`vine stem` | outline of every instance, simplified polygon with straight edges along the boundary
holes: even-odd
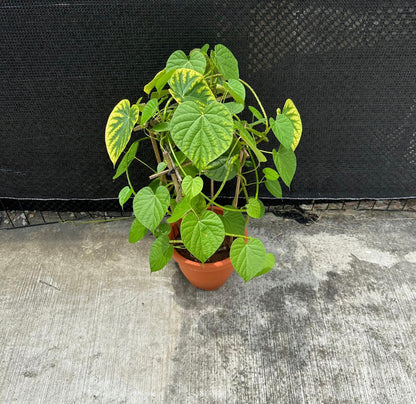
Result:
[[[208,196],[201,192],[201,194],[209,203],[221,208],[224,210],[240,212],[245,212],[245,210],[236,208],[225,207],[225,206],[219,204],[213,200],[211,200]]]
[[[126,175],[128,183],[134,195],[136,195],[136,192],[135,192],[131,182],[130,179],[128,172],[128,168],[126,168]]]
[[[247,83],[241,79],[238,80],[244,85],[251,91],[255,98],[257,102],[260,107],[264,117],[266,120],[266,130],[264,131],[267,131],[269,127],[268,124],[268,118],[263,106],[259,98],[253,88]]]
[[[227,236],[234,237],[238,237],[248,239],[253,239],[254,237],[247,236],[243,235],[239,235],[225,232],[227,233],[224,234]]]
[[[236,209],[238,204],[238,199],[240,191],[241,176],[242,168],[244,164],[242,163],[244,158],[244,154],[243,149],[241,149],[239,159],[240,163],[239,174],[238,172],[236,187],[235,192],[235,196],[233,201],[233,205]]]
[[[156,170],[155,170],[146,163],[140,159],[136,157],[135,158],[135,159],[148,168],[152,171],[152,172],[157,173]]]

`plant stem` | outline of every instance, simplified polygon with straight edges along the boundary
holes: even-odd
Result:
[[[248,151],[250,155],[251,161],[253,162],[254,168],[256,179],[256,193],[255,198],[258,199],[259,189],[259,178],[257,168],[255,165],[254,157],[253,156],[251,150],[248,150]]]
[[[240,189],[241,177],[242,168],[244,164],[243,162],[244,158],[244,154],[243,149],[241,149],[239,159],[240,163],[239,172],[237,178],[237,182],[235,192],[235,196],[233,202],[233,206],[236,208],[238,204],[238,198]]]
[[[253,239],[254,237],[247,236],[243,235],[240,235],[228,233],[226,231],[225,235],[227,236],[234,237],[238,237],[248,239]]]
[[[259,98],[253,88],[247,83],[241,79],[238,80],[244,85],[251,91],[255,98],[257,102],[260,107],[264,117],[266,120],[265,124],[266,126],[266,132],[268,128],[268,119],[266,113],[262,104]]]
[[[146,163],[140,159],[136,157],[135,158],[135,159],[148,168],[155,173],[157,173],[157,171],[155,170]]]
[[[156,140],[155,141],[154,132],[152,131],[150,131],[150,137],[152,145],[156,160],[158,164],[162,162],[160,155]],[[167,183],[166,177],[164,174],[162,177],[162,181],[166,183]]]
[[[126,175],[128,183],[134,195],[136,195],[136,192],[135,192],[129,177],[128,171],[128,167],[127,166],[125,173],[126,171]]]
[[[208,196],[201,192],[201,195],[210,203],[214,205],[223,209],[224,210],[240,212],[245,212],[245,210],[236,208],[225,207],[225,206],[219,204],[213,200],[211,200]]]
[[[152,180],[162,175],[169,173],[170,171],[171,170],[167,169],[165,170],[164,170],[158,173],[154,174],[148,177]],[[187,166],[193,163],[190,162],[188,162],[184,164],[183,164],[182,168],[183,167]]]
[[[177,170],[175,170],[175,168],[173,164],[170,156],[167,150],[166,149],[163,153],[164,158],[166,161],[168,167],[171,172],[171,177],[175,188],[176,194],[176,201],[178,202],[181,198],[181,187],[176,174]],[[175,171],[175,173],[172,172]]]

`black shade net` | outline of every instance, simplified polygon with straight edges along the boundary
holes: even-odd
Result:
[[[100,201],[111,204],[126,183],[124,177],[112,182],[114,171],[105,149],[104,132],[108,115],[119,100],[126,98],[133,102],[143,95],[143,86],[161,69],[172,52],[180,48],[187,52],[206,43],[213,45],[222,43],[231,49],[239,61],[241,77],[255,88],[268,113],[273,117],[276,107],[282,107],[287,97],[293,99],[302,116],[304,133],[297,151],[298,167],[291,190],[284,189],[284,197],[291,199],[370,199],[416,197],[416,5],[414,1],[206,1],[149,1],[62,1],[3,1],[0,7],[0,99],[1,114],[0,137],[0,198],[4,200],[34,201],[73,200]],[[133,182],[139,188],[147,184],[150,170],[134,162]],[[151,147],[141,143],[141,157],[154,167]],[[263,188],[261,194],[267,204],[269,194]],[[265,148],[276,147],[277,143],[272,141]]]

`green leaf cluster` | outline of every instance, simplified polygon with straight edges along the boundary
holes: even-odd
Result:
[[[260,218],[265,214],[264,204],[259,198],[260,187],[265,187],[275,198],[282,198],[282,185],[290,187],[297,167],[295,151],[302,135],[302,124],[298,110],[291,99],[286,100],[282,110],[277,107],[275,116],[269,117],[254,89],[240,77],[239,63],[231,50],[219,43],[212,48],[207,44],[188,53],[181,50],[173,51],[162,68],[143,88],[148,98],[145,102],[142,97],[132,106],[128,100],[121,100],[110,113],[105,132],[105,141],[109,157],[116,169],[113,181],[125,174],[127,182],[119,192],[119,202],[122,207],[133,198],[134,219],[130,227],[129,242],[136,243],[150,231],[155,237],[148,260],[152,272],[162,269],[172,257],[174,247],[186,248],[198,261],[205,263],[226,241],[225,236],[231,237],[230,257],[235,269],[245,281],[267,273],[275,265],[275,257],[267,252],[261,240],[247,236],[245,230],[248,220]],[[149,170],[149,185],[136,191],[129,174],[134,161],[144,164]],[[228,182],[235,185],[235,197],[232,205],[222,206],[216,202]],[[140,144],[143,140],[150,142],[155,155],[154,164],[145,163]],[[171,241],[170,226],[177,223],[181,237]],[[272,136],[280,145],[271,150],[264,146]],[[210,209],[211,205],[221,207],[223,212],[219,214]],[[256,100],[256,106],[246,104],[248,98]]]

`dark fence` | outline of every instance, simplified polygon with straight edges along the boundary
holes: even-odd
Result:
[[[233,0],[219,1],[200,0],[70,1],[61,2],[12,0],[0,4],[0,102],[1,114],[0,137],[0,198],[4,203],[18,205],[26,209],[43,200],[51,205],[86,203],[110,206],[125,183],[123,179],[112,182],[113,169],[105,150],[104,131],[108,114],[120,99],[127,98],[134,102],[142,95],[142,88],[164,64],[171,52],[177,49],[188,51],[205,43],[223,43],[233,51],[239,60],[241,76],[255,88],[270,114],[289,97],[294,100],[303,118],[304,134],[298,150],[298,168],[291,191],[286,190],[285,197],[289,199],[376,199],[416,197],[416,5],[414,1],[358,1],[354,0],[272,1]],[[149,172],[137,165],[136,184],[146,184]],[[263,189],[266,204],[269,194]]]

